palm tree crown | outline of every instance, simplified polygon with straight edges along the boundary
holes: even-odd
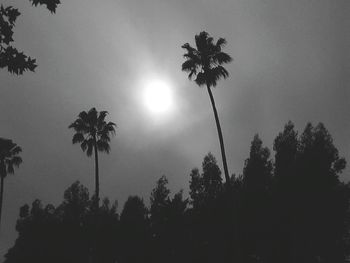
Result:
[[[22,150],[18,145],[11,140],[2,138],[0,138],[0,176],[5,178],[8,174],[13,174],[14,172],[14,167],[20,167],[18,166],[22,163],[22,159],[18,154],[23,151]]]
[[[221,78],[227,78],[229,75],[228,71],[221,64],[232,62],[232,58],[226,53],[221,50],[226,45],[226,40],[223,38],[219,38],[215,44],[213,39],[207,32],[203,31],[198,35],[195,36],[195,41],[197,49],[192,47],[191,45],[187,43],[182,46],[182,48],[186,49],[187,53],[183,54],[186,60],[182,65],[182,71],[189,72],[188,76],[190,80],[194,76],[196,76],[195,81],[199,86],[206,85],[210,87],[216,87],[217,81]]]
[[[109,144],[110,140],[110,135],[115,135],[115,128],[116,124],[112,122],[106,122],[105,119],[108,113],[107,111],[98,112],[94,107],[87,112],[83,110],[78,116],[78,118],[68,127],[74,129],[76,133],[74,135],[72,140],[72,144],[81,143],[81,148],[85,153],[85,150],[88,157],[92,155],[95,144],[98,151],[103,152],[110,153],[110,148]]]

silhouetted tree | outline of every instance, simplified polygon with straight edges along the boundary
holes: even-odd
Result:
[[[117,262],[118,257],[121,252],[120,242],[121,238],[121,230],[120,226],[119,215],[117,212],[117,202],[111,203],[108,198],[104,198],[101,206],[99,209],[99,214],[97,222],[97,233],[96,238],[97,242],[96,251],[96,262],[103,263]]]
[[[191,171],[190,178],[191,176],[190,185],[190,191],[191,203],[194,209],[199,209],[206,205],[211,204],[216,200],[221,193],[222,189],[222,181],[220,168],[218,167],[216,159],[210,152],[204,158],[202,165],[202,169],[203,171],[201,175],[198,169],[196,168]]]
[[[169,197],[170,191],[167,187],[168,182],[167,177],[163,175],[156,183],[156,187],[152,190],[150,200],[151,207],[150,208],[150,213],[152,222],[157,222],[162,221],[163,217],[162,213],[164,212],[164,208],[167,207],[170,201]]]
[[[15,26],[15,23],[20,13],[17,8],[10,6],[4,7],[2,4],[0,7],[0,68],[4,68],[7,67],[8,72],[19,75],[23,74],[24,71],[34,71],[37,66],[36,64],[36,60],[29,57],[22,52],[19,52],[13,45],[13,30]],[[41,5],[46,5],[47,9],[52,13],[55,13],[57,7],[61,0],[30,0],[34,6]]]
[[[189,184],[190,189],[190,193],[189,193],[191,198],[190,202],[192,206],[194,209],[198,209],[202,207],[204,203],[204,187],[202,175],[200,173],[198,168],[193,168],[190,174],[190,186]]]
[[[222,190],[222,181],[220,168],[218,167],[216,159],[211,153],[208,153],[204,158],[202,165],[203,175],[202,173],[203,182],[204,194],[204,198],[206,202],[210,202],[218,198]]]
[[[80,143],[82,150],[87,153],[87,156],[91,156],[94,151],[95,161],[95,195],[97,207],[99,202],[99,178],[98,155],[98,151],[103,152],[110,153],[110,136],[115,134],[115,128],[116,124],[112,122],[106,122],[105,119],[108,113],[107,111],[98,112],[94,107],[87,112],[83,111],[78,115],[78,119],[73,122],[69,127],[70,128],[74,129],[75,133],[72,140],[72,144]]]
[[[169,255],[169,245],[167,237],[168,233],[168,223],[169,219],[168,210],[170,202],[170,196],[169,198],[170,191],[167,186],[168,182],[167,178],[163,175],[159,180],[157,180],[155,188],[152,190],[150,198],[150,217],[152,237],[153,252],[158,251],[157,253],[152,253],[152,261],[157,262],[162,262],[170,260]]]
[[[8,139],[0,138],[0,226],[1,224],[2,207],[3,203],[4,187],[4,183],[5,177],[9,174],[13,174],[14,172],[14,167],[18,167],[22,163],[22,159],[19,155],[19,153],[23,151],[22,150],[18,145],[11,140]]]
[[[170,197],[170,191],[167,186],[168,182],[167,178],[163,175],[156,183],[155,187],[152,191],[150,201],[151,206],[150,211],[150,218],[152,238],[152,262],[185,262],[184,252],[188,249],[187,243],[186,220],[186,216],[188,200],[183,198],[182,190],[175,194],[173,198]]]
[[[166,224],[166,231],[163,240],[167,246],[167,258],[164,259],[168,262],[190,262],[188,256],[190,252],[190,247],[188,237],[189,233],[187,228],[188,226],[188,213],[188,200],[183,198],[183,191],[179,190],[169,201],[166,211],[166,215],[167,219]]]
[[[258,135],[255,135],[250,148],[249,158],[246,159],[243,171],[242,192],[240,199],[240,208],[239,215],[241,228],[239,234],[241,238],[240,247],[243,253],[246,253],[247,260],[251,261],[261,259],[268,252],[267,247],[269,244],[267,237],[271,235],[272,227],[270,224],[271,210],[270,206],[271,200],[270,195],[272,180],[272,162],[270,159],[270,152],[268,148],[263,146],[262,140],[260,139]]]
[[[94,244],[95,244],[92,239],[96,237],[91,233],[95,227],[92,227],[92,213],[91,209],[92,203],[90,199],[88,190],[85,186],[81,185],[79,181],[75,181],[64,193],[64,200],[57,210],[60,230],[57,236],[58,240],[62,240],[58,247],[64,252],[60,254],[63,257],[62,262],[87,262],[91,255],[91,251]]]
[[[295,206],[297,206],[295,196],[298,195],[298,190],[303,182],[302,178],[298,179],[297,170],[297,159],[299,147],[299,142],[298,133],[295,129],[293,124],[290,120],[285,126],[283,131],[278,134],[274,141],[273,148],[275,152],[274,174],[273,191],[273,200],[274,214],[271,222],[274,226],[274,231],[271,237],[274,243],[273,247],[275,252],[271,258],[271,262],[293,262],[294,247],[294,231],[293,229],[295,213],[296,213]]]
[[[260,191],[267,191],[271,185],[272,175],[272,162],[270,159],[270,150],[266,147],[262,147],[262,142],[258,135],[255,135],[251,145],[249,158],[245,161],[245,165],[243,171],[243,183],[245,188],[253,192]]]
[[[119,256],[119,261],[124,263],[148,262],[149,258],[150,239],[149,232],[148,211],[144,204],[143,199],[137,196],[130,196],[125,203],[121,215],[120,219],[121,233],[121,240],[120,244],[121,248],[121,252]]]
[[[189,73],[190,80],[195,75],[195,81],[198,86],[206,85],[207,89],[213,109],[215,119],[218,133],[221,151],[226,183],[229,184],[230,180],[229,172],[228,170],[224,145],[223,136],[215,103],[211,88],[216,86],[217,82],[220,78],[227,78],[229,75],[228,71],[221,65],[231,62],[232,58],[226,53],[221,50],[227,42],[224,38],[219,38],[215,44],[207,32],[203,32],[195,36],[196,49],[194,48],[187,43],[182,46],[187,52],[184,56],[186,60],[182,65],[182,70]]]
[[[226,233],[229,228],[224,215],[228,213],[222,203],[222,199],[223,187],[222,183],[221,172],[217,164],[215,157],[209,152],[204,158],[202,164],[202,173],[200,174],[198,169],[193,169],[191,173],[190,188],[190,194],[192,207],[193,209],[189,211],[190,216],[189,221],[189,229],[191,241],[189,242],[193,253],[189,262],[204,262],[221,261],[223,253],[223,246],[222,246],[226,239],[225,231]]]
[[[296,172],[295,168],[297,153],[299,147],[298,134],[294,129],[294,125],[290,120],[285,126],[283,132],[279,133],[279,135],[275,138],[273,146],[273,150],[275,151],[275,161],[274,174],[278,179],[282,176],[286,176],[291,177]]]

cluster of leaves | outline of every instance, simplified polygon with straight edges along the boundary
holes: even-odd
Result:
[[[60,4],[60,0],[28,0],[33,3],[31,4],[35,6],[42,5],[46,5],[46,7],[51,13],[55,13],[56,11],[57,6]]]
[[[0,68],[7,68],[8,72],[18,75],[22,74],[26,71],[30,71],[34,72],[35,68],[37,67],[36,60],[26,55],[22,52],[17,50],[13,45],[14,40],[13,38],[15,23],[20,14],[17,8],[10,6],[4,7],[2,4],[0,7]],[[51,13],[55,12],[57,7],[60,2],[59,0],[30,0],[33,5],[37,6],[38,4],[45,5]]]
[[[151,193],[149,209],[145,205],[143,199],[137,196],[129,196],[119,217],[115,205],[110,205],[107,198],[96,212],[86,188],[76,183],[66,190],[63,203],[56,208],[50,205],[43,207],[39,200],[33,203],[31,209],[27,206],[22,207],[17,224],[18,238],[15,244],[7,253],[5,263],[38,262],[156,262],[331,262],[344,262],[349,254],[349,214],[350,186],[341,182],[338,177],[345,167],[345,160],[340,158],[329,133],[321,123],[314,127],[309,123],[300,136],[293,125],[290,121],[274,141],[274,159],[268,147],[264,147],[259,136],[255,136],[251,145],[249,156],[245,162],[242,176],[231,176],[231,183],[229,187],[222,183],[221,172],[213,155],[209,153],[203,160],[202,169],[193,169],[190,175],[190,188],[189,199],[184,199],[182,190],[171,197],[166,176],[161,176]]]
[[[23,52],[19,52],[17,49],[12,46],[13,38],[13,30],[17,18],[21,13],[16,9],[11,6],[5,8],[2,4],[0,7],[0,68],[7,68],[10,73],[19,74],[23,74],[23,72],[27,70],[34,71],[37,65],[35,60],[30,57],[26,56]]]

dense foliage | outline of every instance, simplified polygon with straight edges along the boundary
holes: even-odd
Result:
[[[26,205],[21,208],[16,228],[19,234],[14,246],[7,252],[5,263],[44,262],[199,262],[325,262],[331,263],[344,262],[349,254],[349,185],[340,181],[339,176],[346,164],[344,159],[340,157],[330,135],[323,125],[319,124],[315,127],[309,123],[300,136],[290,121],[273,141],[274,158],[268,148],[263,146],[261,139],[256,135],[252,141],[249,156],[246,160],[242,175],[232,176],[228,187],[222,183],[221,172],[213,155],[209,153],[204,159],[201,170],[194,168],[190,174],[189,199],[184,199],[182,191],[171,196],[166,176],[161,176],[151,193],[149,209],[141,197],[129,196],[119,216],[116,203],[111,205],[108,199],[104,199],[97,212],[87,189],[77,181],[65,191],[63,203],[57,207],[50,205],[45,206],[38,200],[34,201],[31,206]]]

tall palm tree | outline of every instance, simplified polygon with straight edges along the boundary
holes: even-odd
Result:
[[[20,167],[18,166],[22,163],[22,159],[18,154],[23,151],[22,150],[18,145],[11,140],[2,138],[0,138],[0,223],[1,221],[2,205],[3,201],[4,185],[4,180],[8,173],[9,174],[13,174],[14,172],[14,167]]]
[[[226,45],[226,40],[223,38],[219,38],[215,44],[213,38],[206,32],[204,31],[199,33],[201,34],[195,36],[196,49],[187,43],[182,46],[186,51],[183,57],[187,60],[182,65],[182,70],[189,73],[188,77],[191,79],[195,76],[195,81],[198,86],[206,85],[209,95],[213,110],[218,133],[226,182],[228,184],[230,181],[222,133],[220,123],[211,88],[216,86],[219,79],[223,77],[225,80],[229,75],[228,71],[221,65],[223,64],[231,62],[232,58],[226,53],[221,50]]]
[[[115,135],[115,128],[116,124],[112,122],[106,122],[105,119],[108,113],[107,111],[98,112],[94,107],[87,112],[85,111],[80,112],[77,119],[68,127],[73,128],[75,131],[72,141],[73,144],[80,143],[81,149],[90,157],[94,151],[95,163],[95,196],[98,206],[99,200],[99,179],[98,156],[98,151],[103,152],[110,153],[110,146],[109,144],[111,135]]]

